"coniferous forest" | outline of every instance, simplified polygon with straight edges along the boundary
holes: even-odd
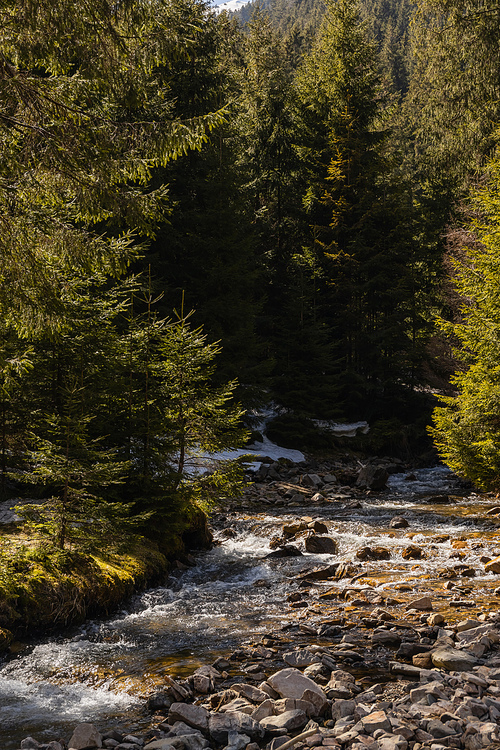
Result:
[[[125,0],[117,5],[106,0],[5,0],[0,6],[0,238],[1,310],[0,381],[1,487],[4,499],[19,493],[46,501],[26,506],[24,514],[33,532],[49,538],[59,550],[109,543],[192,500],[206,501],[239,486],[237,467],[221,464],[213,474],[193,479],[187,470],[192,450],[214,451],[243,444],[252,427],[248,410],[272,403],[282,409],[277,434],[305,434],[314,419],[368,420],[383,449],[424,444],[429,425],[440,455],[452,468],[484,489],[497,489],[500,482],[499,162],[496,130],[500,108],[499,9],[469,0],[324,0],[278,0],[246,6],[239,14],[217,13],[203,0]]]

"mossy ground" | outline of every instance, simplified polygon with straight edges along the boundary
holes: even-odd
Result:
[[[84,620],[88,616],[96,614],[108,614],[135,591],[155,582],[164,579],[170,567],[170,560],[182,557],[192,537],[202,546],[200,539],[206,526],[206,517],[197,509],[191,508],[176,518],[176,523],[160,528],[157,524],[151,534],[128,544],[125,551],[105,551],[83,552],[76,549],[58,549],[48,542],[29,535],[21,528],[11,527],[0,531],[0,651],[8,649],[14,635],[20,636],[53,630]]]

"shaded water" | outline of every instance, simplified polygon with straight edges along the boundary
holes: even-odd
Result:
[[[304,614],[287,606],[286,595],[296,589],[295,575],[307,568],[353,558],[355,551],[365,545],[390,548],[391,560],[362,564],[375,578],[370,585],[384,590],[407,579],[414,580],[414,591],[441,565],[448,564],[454,538],[468,538],[465,562],[481,569],[479,560],[486,544],[491,554],[497,542],[495,529],[485,530],[480,521],[494,501],[473,495],[446,506],[424,503],[421,495],[453,491],[453,477],[443,468],[417,472],[417,481],[405,482],[401,474],[391,477],[389,492],[365,500],[359,508],[346,508],[339,502],[317,507],[271,509],[229,513],[219,526],[233,529],[234,536],[197,558],[197,566],[169,579],[168,584],[137,596],[110,620],[90,622],[66,636],[38,643],[4,664],[0,672],[0,747],[7,750],[19,747],[19,740],[30,734],[42,742],[58,735],[68,738],[76,722],[93,721],[101,730],[122,725],[133,731],[146,725],[145,696],[161,688],[163,675],[187,675],[202,663],[208,663],[258,635],[278,629]],[[265,561],[270,539],[285,521],[307,514],[325,520],[339,544],[338,554]],[[402,559],[401,551],[409,544],[420,544],[426,556],[414,571],[415,561]],[[411,528],[393,533],[388,524],[394,515],[405,515]],[[491,588],[496,578],[480,574],[474,581],[475,590]],[[340,590],[350,584],[346,579],[319,585],[319,590],[336,585]],[[313,602],[307,616],[313,617],[319,606]],[[436,543],[435,534],[451,538]]]

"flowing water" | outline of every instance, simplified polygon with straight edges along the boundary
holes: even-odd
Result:
[[[492,498],[456,497],[452,504],[437,505],[424,501],[426,493],[459,492],[452,476],[443,468],[418,471],[415,481],[406,482],[401,474],[389,480],[389,491],[363,499],[359,507],[347,507],[339,501],[316,507],[255,509],[229,513],[217,521],[222,543],[210,551],[197,555],[197,566],[169,579],[167,584],[137,596],[110,620],[89,622],[69,634],[22,648],[5,662],[0,670],[0,748],[8,750],[18,747],[20,739],[31,735],[42,741],[69,735],[77,722],[92,721],[101,729],[126,726],[131,732],[147,725],[145,696],[161,689],[164,675],[184,676],[257,636],[277,630],[306,614],[290,608],[285,599],[288,593],[297,589],[296,575],[307,568],[352,559],[356,550],[365,545],[390,548],[391,560],[364,564],[374,579],[367,584],[384,592],[410,579],[418,592],[441,564],[449,564],[453,541],[460,537],[466,549],[461,555],[470,566],[481,568],[479,560],[486,546],[491,554],[495,551],[496,533],[493,525],[484,525],[485,512],[495,504]],[[283,523],[306,514],[324,520],[339,543],[338,554],[269,560],[264,557],[270,552],[269,539],[280,530]],[[403,559],[401,552],[410,542],[423,548],[426,558],[417,562]],[[474,580],[475,594],[482,590],[489,597],[496,578],[479,574]],[[391,517],[403,514],[410,522],[409,529],[395,533],[388,527]],[[344,580],[319,586],[345,588],[349,582]],[[320,615],[318,604],[313,603],[306,616]]]

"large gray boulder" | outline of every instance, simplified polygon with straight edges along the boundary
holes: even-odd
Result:
[[[189,726],[204,732],[208,731],[209,712],[201,706],[183,703],[173,703],[170,708],[168,716],[168,720],[171,725],[178,721],[182,721]]]
[[[283,698],[294,698],[315,702],[319,715],[324,708],[328,703],[328,699],[323,691],[314,681],[302,674],[298,669],[291,668],[281,670],[269,677],[267,681],[276,692]]]
[[[432,663],[436,667],[450,671],[463,671],[467,672],[471,671],[477,662],[477,659],[472,655],[466,652],[456,649],[448,647],[442,647],[431,652]]]

